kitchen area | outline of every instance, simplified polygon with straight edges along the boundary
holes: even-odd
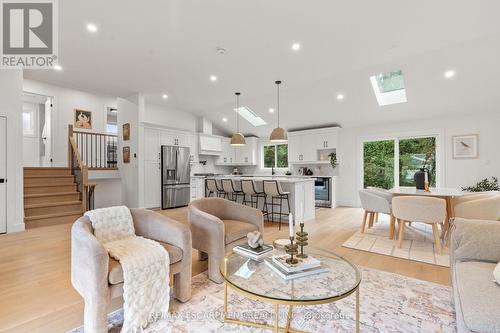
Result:
[[[263,180],[277,180],[283,191],[289,192],[290,210],[293,214],[297,214],[296,207],[302,202],[304,221],[315,217],[315,209],[320,207],[331,208],[336,206],[335,186],[337,176],[336,151],[339,127],[335,127],[289,132],[288,137],[286,167],[269,167],[264,160],[264,151],[273,145],[265,138],[247,137],[245,146],[230,146],[230,138],[220,135],[213,135],[209,129],[203,128],[197,133],[180,133],[179,131],[149,126],[145,128],[145,149],[151,159],[145,159],[145,164],[151,167],[144,167],[145,193],[144,207],[166,209],[185,206],[191,201],[206,196],[206,179],[232,179],[237,189],[242,179],[253,179],[258,190],[262,188]],[[335,164],[332,164],[332,154],[335,154]],[[263,203],[259,202],[258,207],[263,207]],[[288,210],[285,203],[284,210]]]

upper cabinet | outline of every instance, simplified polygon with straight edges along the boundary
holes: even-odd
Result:
[[[245,146],[232,146],[230,143],[230,138],[221,138],[221,143],[222,151],[220,154],[216,164],[219,165],[243,166],[244,165],[257,165],[257,138],[253,137],[247,137]]]
[[[336,128],[331,128],[308,130],[303,131],[291,132],[288,134],[289,138],[288,145],[288,155],[289,163],[294,164],[306,163],[311,162],[316,163],[320,162],[328,163],[328,161],[320,161],[319,158],[320,154],[319,151],[324,150],[336,150],[338,142],[338,132],[339,128],[335,127]]]

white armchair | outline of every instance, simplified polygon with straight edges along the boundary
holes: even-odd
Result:
[[[492,220],[500,221],[500,192],[496,191],[492,191],[488,192],[483,192],[473,193],[455,198],[453,202],[454,208],[454,216],[467,219]]]

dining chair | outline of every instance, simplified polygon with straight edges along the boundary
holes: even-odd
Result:
[[[426,223],[432,225],[435,245],[439,254],[442,254],[442,250],[441,241],[438,229],[438,224],[444,223],[447,214],[446,207],[446,200],[440,198],[419,196],[397,196],[392,199],[392,210],[393,214],[397,220],[399,225],[398,232],[398,247],[401,247],[404,239],[404,235],[405,223],[416,222]]]
[[[372,228],[375,221],[376,221],[379,213],[390,215],[389,238],[394,239],[395,220],[391,212],[391,202],[385,197],[376,192],[371,189],[364,189],[359,191],[359,195],[361,202],[362,207],[364,210],[364,214],[362,226],[361,233],[364,233],[366,229],[366,224],[368,221],[368,228]]]

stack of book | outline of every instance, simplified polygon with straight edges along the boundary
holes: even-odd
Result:
[[[255,260],[260,260],[267,256],[270,252],[274,250],[273,246],[265,244],[256,248],[252,248],[247,244],[243,244],[241,245],[237,245],[237,246],[233,248],[233,251],[245,257]]]
[[[266,265],[274,271],[280,277],[285,280],[290,280],[326,272],[329,270],[326,267],[322,266],[320,261],[310,256],[307,258],[297,258],[299,263],[295,264],[290,264],[285,261],[291,256],[287,255],[281,255],[279,256],[274,256],[271,258],[266,258],[265,261]]]

